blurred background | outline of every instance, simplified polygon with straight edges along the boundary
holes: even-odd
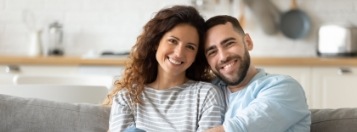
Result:
[[[218,0],[0,0],[0,94],[9,94],[27,97],[37,97],[62,101],[100,103],[104,98],[108,90],[112,88],[115,80],[119,79],[128,60],[127,55],[141,32],[144,25],[156,12],[163,8],[178,4],[191,5],[197,8],[206,19],[216,15],[231,15],[238,18],[246,31],[254,41],[254,48],[251,54],[254,63],[258,67],[263,68],[269,73],[276,73],[289,75],[296,79],[304,88],[308,103],[310,108],[326,108],[357,107],[357,104],[353,101],[356,97],[357,61],[357,4],[357,0]]]
[[[238,18],[243,14],[245,18],[245,29],[251,36],[255,44],[255,48],[252,52],[253,56],[287,56],[298,57],[303,56],[307,57],[316,56],[317,38],[317,32],[320,26],[328,23],[348,25],[357,25],[357,1],[353,0],[296,0],[297,5],[300,10],[304,11],[311,20],[311,27],[307,35],[299,39],[292,39],[285,37],[280,30],[273,33],[266,30],[269,19],[262,20],[263,16],[271,16],[270,12],[275,11],[275,19],[279,18],[283,14],[291,9],[291,0],[249,0],[242,5],[242,0],[159,0],[152,1],[146,0],[42,0],[0,0],[0,55],[27,55],[31,47],[31,32],[41,30],[41,40],[42,44],[47,44],[50,25],[55,22],[61,24],[63,32],[63,48],[67,56],[81,56],[85,54],[99,54],[106,51],[119,52],[128,52],[141,31],[143,26],[159,9],[176,4],[193,5],[197,7],[206,19],[214,15],[221,14],[233,15]],[[268,3],[272,3],[275,8],[263,5],[258,3]],[[256,10],[263,10],[266,14],[260,13]]]

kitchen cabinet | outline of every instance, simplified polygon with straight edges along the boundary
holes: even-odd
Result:
[[[312,78],[313,82],[312,84],[313,90],[312,92],[314,96],[312,104],[317,108],[329,108],[352,107],[357,107],[356,99],[357,89],[357,67],[314,67],[312,71]]]
[[[297,80],[303,86],[307,99],[308,104],[310,108],[332,108],[353,107],[357,107],[356,99],[357,99],[356,92],[357,94],[357,67],[349,67],[331,66],[327,67],[321,66],[259,66],[265,69],[266,72],[273,74],[280,74],[289,75]]]
[[[260,68],[262,68],[268,73],[273,74],[277,74],[288,75],[292,77],[298,81],[301,85],[303,88],[305,92],[308,104],[310,106],[312,105],[311,92],[310,93],[311,89],[311,69],[310,67],[294,66],[260,66]],[[259,66],[258,67],[259,69]]]
[[[23,64],[23,65],[18,64],[16,65],[0,65],[1,70],[0,75],[0,85],[9,84],[16,84],[20,85],[29,84],[59,84],[82,85],[87,85],[96,86],[100,85],[105,86],[109,89],[111,88],[114,80],[114,78],[119,78],[123,68],[122,66],[111,66],[99,65],[101,66],[93,65],[27,65]]]

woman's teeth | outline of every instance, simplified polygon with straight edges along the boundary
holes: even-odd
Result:
[[[182,64],[184,62],[174,60],[174,59],[169,58],[168,60],[172,63],[175,64]]]

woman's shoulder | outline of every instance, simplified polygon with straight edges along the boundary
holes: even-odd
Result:
[[[220,89],[215,85],[209,82],[199,81],[193,81],[195,82],[191,84],[193,84],[192,87],[194,89],[196,89],[202,91],[215,91],[213,92],[217,91],[220,91]]]
[[[198,86],[206,88],[217,88],[217,86],[209,82],[199,81],[195,81],[195,84]]]

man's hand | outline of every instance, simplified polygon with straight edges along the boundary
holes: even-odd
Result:
[[[223,126],[221,125],[207,130],[204,132],[225,132]]]

